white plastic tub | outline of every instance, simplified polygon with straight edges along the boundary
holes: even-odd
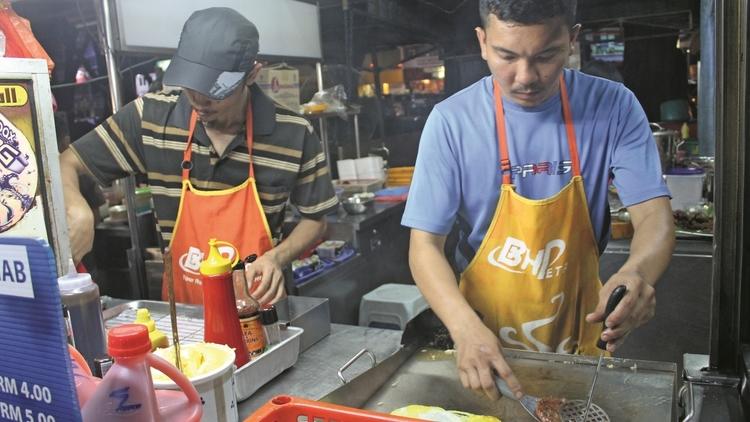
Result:
[[[673,210],[686,210],[703,202],[703,186],[705,177],[705,173],[702,170],[689,173],[679,173],[673,174],[669,173],[664,175],[667,186],[672,196],[671,203]]]

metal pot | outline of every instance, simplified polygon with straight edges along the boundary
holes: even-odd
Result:
[[[674,166],[678,148],[681,141],[679,131],[666,129],[656,123],[649,123],[658,148],[663,174],[666,170]]]
[[[347,213],[352,214],[361,214],[367,211],[368,206],[369,206],[373,203],[374,195],[370,194],[371,195],[364,194],[356,194],[341,201],[342,204]]]

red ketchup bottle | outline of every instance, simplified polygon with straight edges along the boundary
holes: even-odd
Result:
[[[240,325],[236,304],[232,275],[232,267],[237,262],[237,258],[233,261],[220,254],[218,245],[229,245],[225,242],[220,242],[212,238],[209,242],[209,251],[207,259],[201,263],[200,268],[203,292],[204,312],[204,342],[224,344],[234,349],[236,357],[235,363],[238,368],[249,362],[249,356]],[[239,254],[235,250],[235,258]]]

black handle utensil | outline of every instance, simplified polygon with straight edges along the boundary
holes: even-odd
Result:
[[[604,318],[602,323],[604,331],[606,328],[606,320],[613,311],[624,297],[627,291],[626,286],[620,285],[612,291],[606,305],[605,310]],[[607,342],[601,339],[601,336],[597,343],[597,347],[602,350],[606,350]]]
[[[607,330],[606,321],[607,319],[621,301],[627,292],[627,288],[623,285],[620,285],[612,291],[605,307],[605,311],[602,324],[603,326],[603,330]],[[591,401],[601,365],[604,353],[606,350],[607,342],[603,340],[602,341],[601,336],[597,342],[597,347],[603,351],[600,353],[596,369],[587,400],[586,411],[581,422],[586,422],[591,405]]]

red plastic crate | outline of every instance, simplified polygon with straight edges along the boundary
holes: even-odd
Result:
[[[420,420],[396,416],[327,403],[303,399],[295,397],[281,395],[272,399],[247,418],[244,422],[300,422],[304,421],[311,422],[368,422],[372,421],[381,422],[416,422]]]

